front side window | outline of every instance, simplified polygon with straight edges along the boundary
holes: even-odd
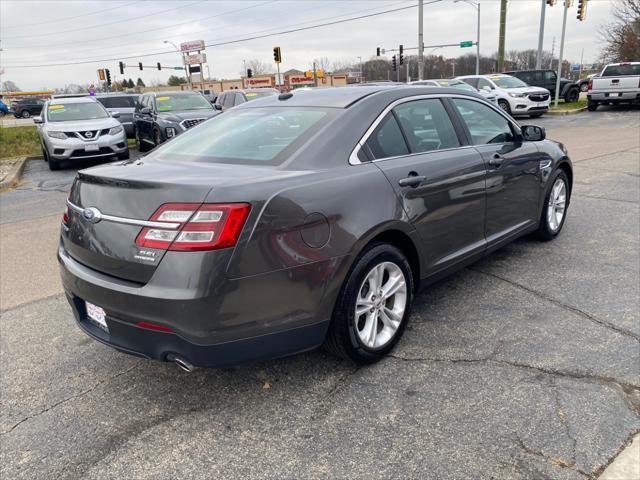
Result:
[[[544,74],[544,78],[546,82],[554,81],[555,83],[557,76],[556,78],[556,73],[552,71],[545,71]]]
[[[472,142],[475,145],[510,142],[514,140],[514,135],[509,121],[500,114],[488,106],[476,101],[456,98],[452,100],[463,120],[467,126],[471,136]]]
[[[427,99],[407,102],[395,107],[394,112],[409,145],[410,153],[419,153],[437,150],[459,147],[460,143],[452,123],[441,101],[437,99]]]
[[[245,101],[244,96],[240,93],[235,93],[235,101],[234,105],[239,105],[246,102]]]
[[[367,145],[373,155],[374,159],[378,159],[399,156],[408,154],[409,150],[400,128],[393,113],[388,113],[372,134],[367,141]]]
[[[232,94],[226,93],[228,94],[224,94],[222,101],[222,105],[226,108],[230,108],[234,106],[234,98],[233,94]]]
[[[477,78],[464,78],[462,80],[475,88],[479,89],[481,88],[479,85],[479,79]]]
[[[148,158],[178,160],[200,162],[238,164],[276,165],[281,163],[311,136],[335,116],[335,110],[323,108],[304,108],[282,107],[280,108],[260,108],[233,110],[217,116],[184,133],[159,147]]]
[[[72,103],[58,103],[48,105],[47,112],[47,118],[49,122],[75,121],[108,118],[109,114],[100,103],[91,101],[92,102]]]
[[[161,95],[156,97],[156,108],[158,112],[182,111],[203,110],[211,110],[212,108],[211,104],[200,94],[194,93],[180,93],[178,94],[169,94]]]

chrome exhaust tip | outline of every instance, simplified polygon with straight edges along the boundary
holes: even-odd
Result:
[[[180,368],[187,373],[191,373],[198,368],[185,359],[177,355],[173,354],[167,355],[167,360],[176,364]]]

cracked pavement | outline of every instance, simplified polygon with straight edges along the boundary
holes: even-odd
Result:
[[[575,166],[574,193],[563,233],[548,244],[524,238],[417,295],[413,314],[404,336],[390,357],[368,368],[358,368],[318,351],[270,362],[185,374],[173,365],[152,362],[121,354],[90,339],[76,328],[57,279],[55,248],[58,224],[67,189],[75,171],[47,172],[40,161],[30,161],[21,187],[0,195],[1,233],[0,326],[2,409],[0,417],[0,478],[52,478],[63,479],[280,478],[573,479],[596,478],[640,430],[640,118],[636,110],[601,107],[597,112],[535,120],[548,128],[548,136],[567,144]]]

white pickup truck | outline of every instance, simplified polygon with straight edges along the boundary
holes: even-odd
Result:
[[[606,65],[599,76],[593,77],[589,82],[587,97],[588,101],[588,111],[595,111],[600,103],[607,104],[630,103],[640,103],[640,62],[625,62],[623,63],[614,63]]]

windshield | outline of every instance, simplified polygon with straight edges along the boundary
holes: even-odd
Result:
[[[640,76],[640,64],[622,64],[620,65],[611,65],[606,67],[602,73],[601,77],[622,76]]]
[[[256,99],[274,95],[277,92],[269,91],[247,91],[249,92],[245,92],[245,94],[247,101],[255,100]]]
[[[92,102],[72,103],[59,104],[59,103],[48,105],[47,112],[47,118],[49,122],[75,121],[108,118],[110,115],[100,103],[91,101]]]
[[[179,111],[196,110],[210,110],[213,108],[209,101],[199,94],[188,94],[180,94],[164,95],[156,97],[156,107],[159,112]]]
[[[177,160],[220,163],[274,165],[281,163],[308,138],[328,122],[334,115],[334,110],[321,108],[272,108],[230,110],[207,121],[173,139],[153,152],[150,158],[166,158]]]
[[[516,88],[527,87],[527,84],[520,80],[514,77],[508,76],[494,76],[489,78],[499,87],[505,89]]]

